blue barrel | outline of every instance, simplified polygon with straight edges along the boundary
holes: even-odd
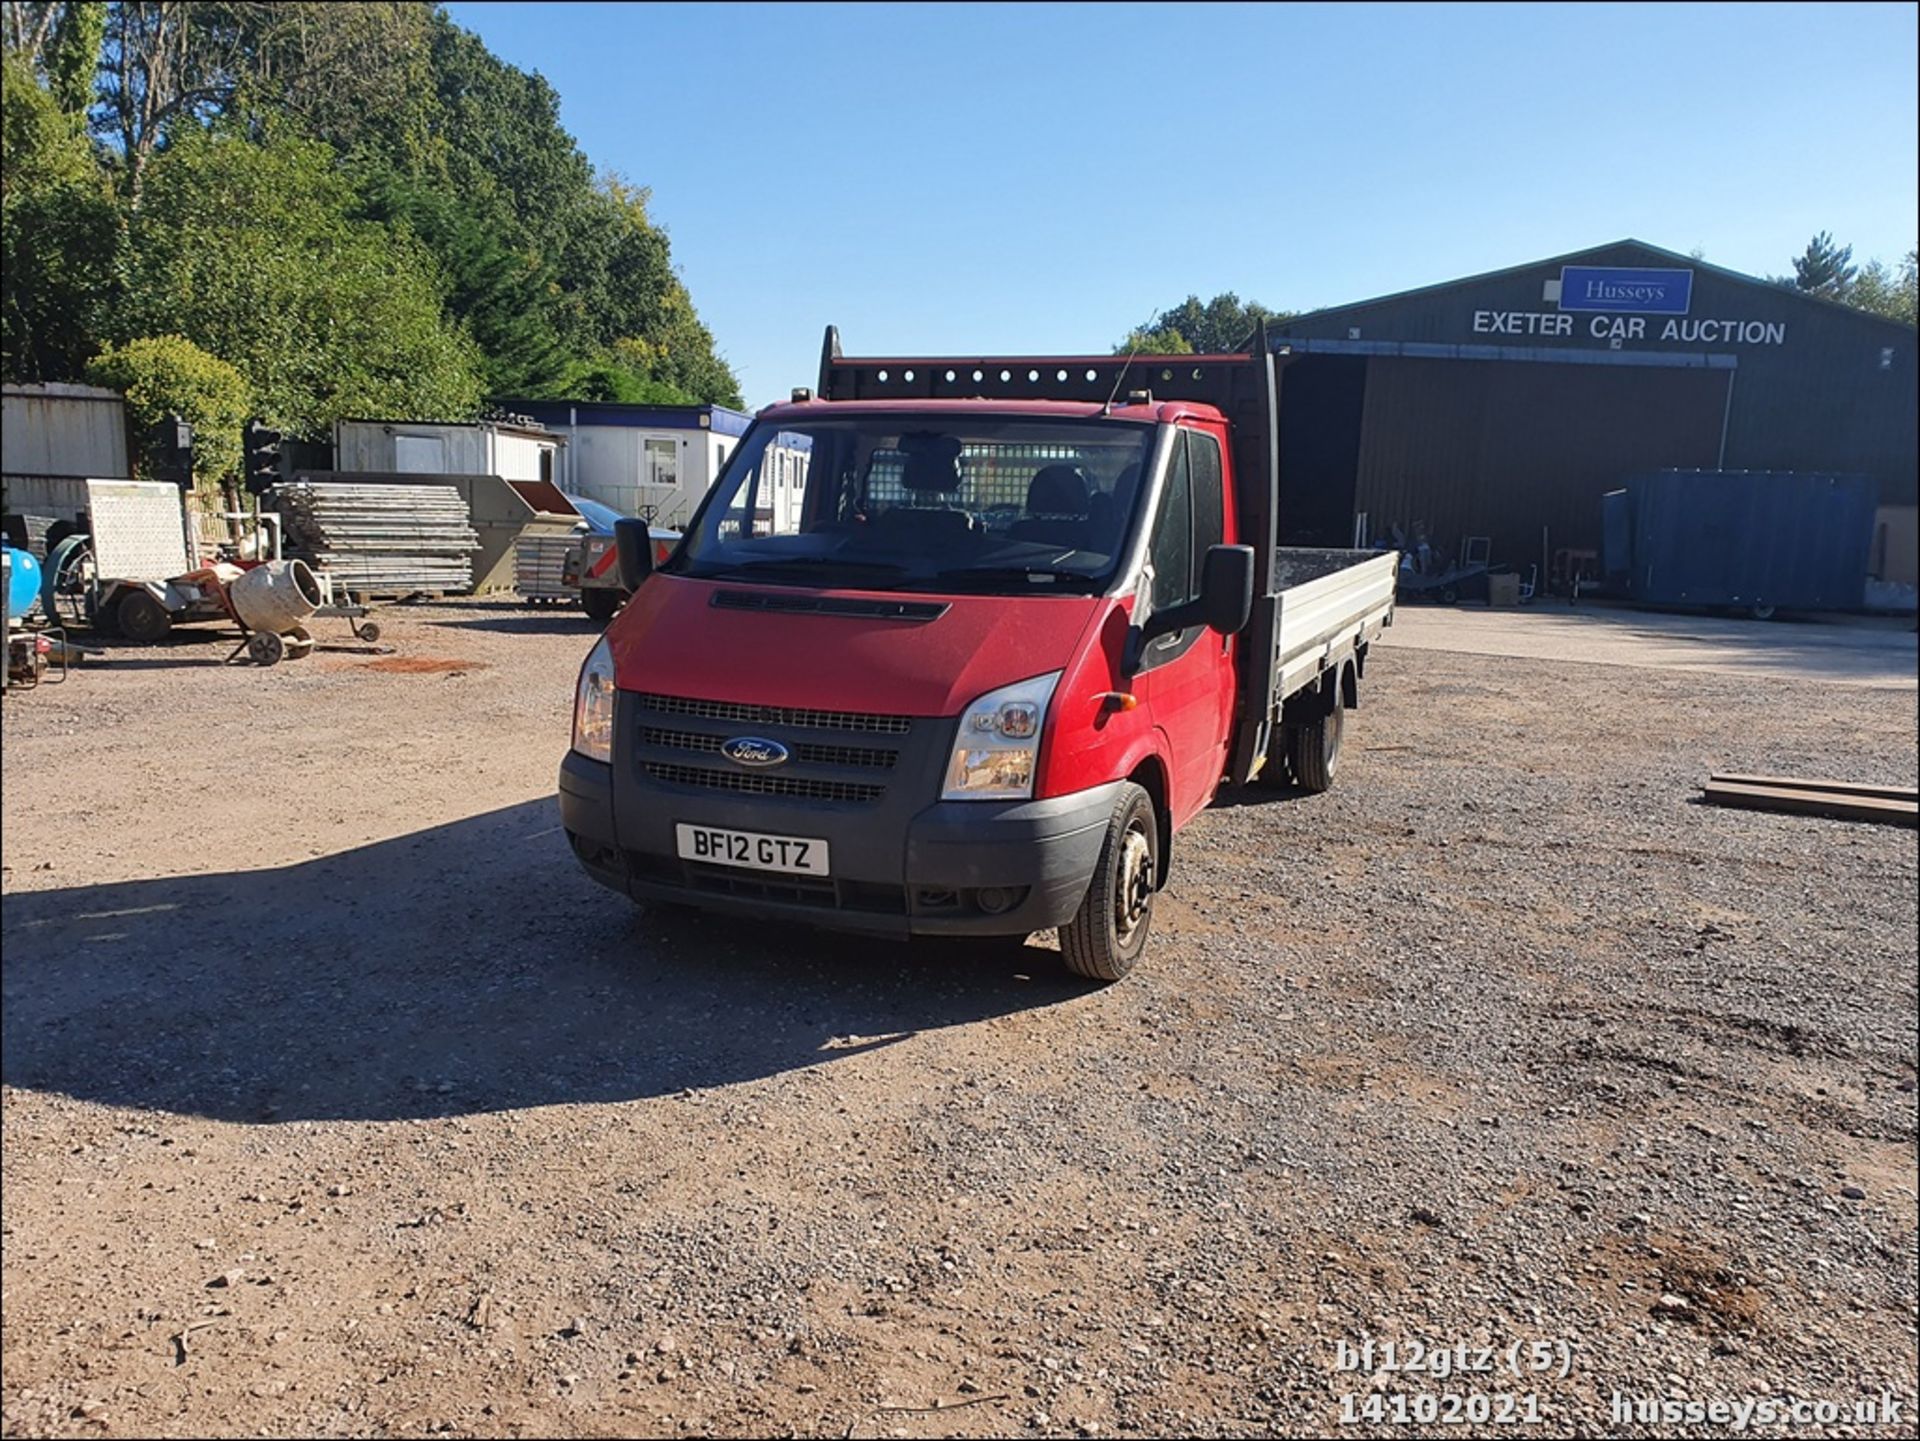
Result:
[[[6,618],[26,617],[38,602],[41,585],[41,566],[32,554],[9,546],[4,548],[7,562]]]

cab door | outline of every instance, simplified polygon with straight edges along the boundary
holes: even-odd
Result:
[[[1181,824],[1209,803],[1225,770],[1234,699],[1234,639],[1197,625],[1152,640],[1142,652],[1133,690],[1148,704],[1154,724],[1165,734],[1173,759],[1171,808],[1175,825]],[[1155,614],[1198,597],[1205,551],[1226,540],[1226,499],[1221,438],[1209,430],[1182,426],[1176,433],[1148,544],[1151,606]]]

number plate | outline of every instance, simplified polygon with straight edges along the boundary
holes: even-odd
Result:
[[[827,876],[829,872],[829,848],[825,840],[771,835],[676,823],[677,854],[683,859],[759,870]]]

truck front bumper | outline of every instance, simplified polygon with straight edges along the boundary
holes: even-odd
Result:
[[[892,935],[1021,935],[1058,926],[1073,916],[1090,885],[1120,784],[1116,783],[1045,800],[936,802],[905,814],[890,806],[876,812],[689,792],[616,775],[615,767],[569,752],[561,766],[558,789],[562,823],[578,858],[594,880],[638,900],[665,901],[855,931]],[[681,822],[827,840],[834,874],[828,878],[802,877],[683,861],[673,851],[673,826]]]

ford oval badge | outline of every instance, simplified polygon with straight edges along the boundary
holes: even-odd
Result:
[[[784,763],[791,757],[788,749],[779,743],[768,739],[748,736],[729,739],[721,745],[720,751],[723,756],[739,765],[758,768],[776,766]]]

